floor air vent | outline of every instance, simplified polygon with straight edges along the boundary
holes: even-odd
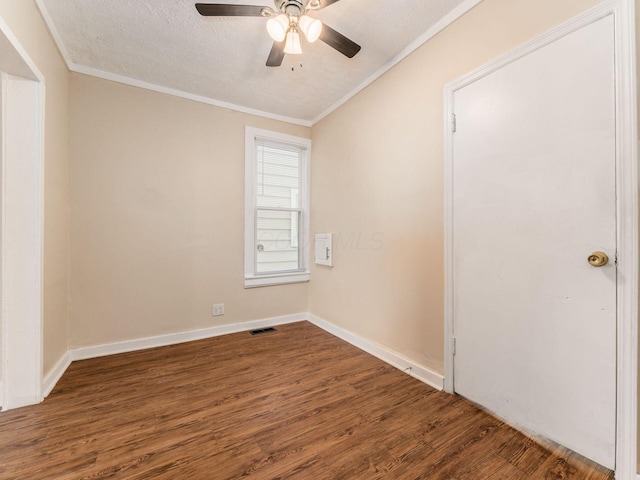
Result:
[[[259,329],[255,330],[251,330],[249,333],[252,335],[256,335],[273,332],[278,331],[274,328],[271,327],[267,328]]]

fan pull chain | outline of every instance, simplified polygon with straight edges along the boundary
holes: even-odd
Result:
[[[292,69],[290,70],[295,71],[295,67],[292,63],[291,68]],[[303,64],[304,63],[300,62],[299,67],[302,68],[303,68]]]

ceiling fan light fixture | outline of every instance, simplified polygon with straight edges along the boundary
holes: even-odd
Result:
[[[282,42],[286,38],[289,27],[289,17],[285,14],[281,14],[277,16],[268,20],[267,23],[267,30],[270,36],[274,41],[278,42]]]
[[[311,43],[315,42],[320,36],[322,31],[323,25],[321,21],[310,17],[304,14],[299,20],[299,24],[300,28],[306,36],[307,40]]]
[[[286,42],[284,50],[285,54],[302,54],[301,41],[299,32],[295,29],[291,28],[288,32],[286,36]]]

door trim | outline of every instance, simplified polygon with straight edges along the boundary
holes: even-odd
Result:
[[[616,479],[621,480],[636,480],[637,408],[638,311],[638,162],[635,38],[635,8],[633,0],[608,0],[512,51],[445,86],[445,113],[444,117],[445,145],[445,372],[444,388],[448,393],[454,393],[454,358],[453,354],[454,324],[453,308],[454,290],[453,265],[453,142],[452,121],[455,110],[454,97],[456,91],[558,39],[610,15],[614,16],[616,69],[616,158],[618,279],[617,284],[617,352]]]
[[[2,95],[0,134],[2,138],[0,149],[0,298],[1,347],[0,364],[3,385],[1,403],[4,410],[42,402],[43,337],[43,229],[45,79],[4,20],[0,17],[0,47],[5,55],[0,60],[0,91]]]

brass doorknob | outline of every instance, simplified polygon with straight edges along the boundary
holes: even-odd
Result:
[[[599,251],[596,251],[591,254],[588,258],[588,260],[589,264],[595,267],[601,267],[607,264],[609,259],[608,260],[608,256],[604,253]]]

